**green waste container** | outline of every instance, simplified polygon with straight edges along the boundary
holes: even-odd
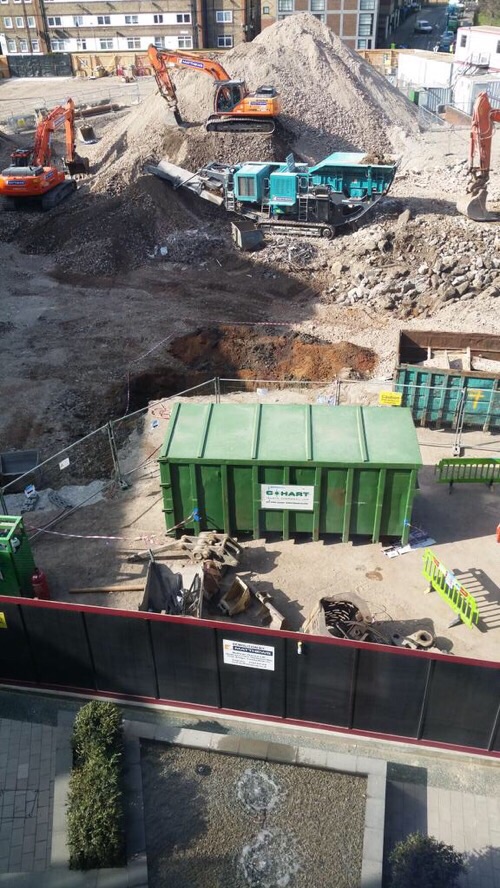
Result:
[[[33,597],[31,580],[35,567],[30,545],[24,526],[22,517],[14,516],[0,516],[0,594],[16,596]]]
[[[344,542],[356,535],[366,535],[376,542],[382,536],[400,537],[406,543],[421,458],[410,409],[392,407],[329,406],[324,405],[197,404],[175,403],[159,459],[166,526],[178,534],[212,529],[236,535],[250,532],[255,539],[277,531],[285,539],[304,532],[316,539],[325,534],[340,534]]]

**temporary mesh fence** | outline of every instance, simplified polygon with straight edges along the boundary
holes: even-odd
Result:
[[[158,477],[157,457],[164,440],[173,403],[183,397],[192,401],[209,399],[216,403],[235,399],[239,401],[324,404],[332,406],[353,404],[378,405],[381,391],[391,391],[395,388],[402,393],[402,404],[410,407],[417,425],[440,425],[440,419],[456,434],[455,448],[460,445],[462,428],[480,426],[485,430],[491,419],[491,428],[496,425],[495,419],[500,413],[500,392],[496,390],[460,389],[449,386],[407,385],[386,380],[333,379],[329,382],[309,380],[276,380],[214,377],[109,422],[46,459],[40,460],[23,474],[3,472],[0,490],[0,510],[5,514],[19,514],[36,509],[60,508],[59,520],[76,508],[96,500],[112,481],[127,488],[143,477]],[[439,408],[422,413],[421,404],[432,406],[435,400]]]
[[[186,397],[192,400],[209,397],[216,399],[218,379],[212,378],[197,385],[186,389],[158,401],[152,402],[145,407],[123,416],[110,422],[111,435],[116,451],[117,480],[129,484],[133,479],[134,475],[148,463],[155,460],[164,438],[173,403],[180,398]]]
[[[116,457],[112,443],[110,425],[106,424],[48,458],[39,462],[21,475],[2,474],[4,484],[1,490],[1,503],[4,514],[21,514],[32,511],[36,508],[68,510],[77,505],[82,505],[84,500],[94,499],[100,490],[105,488],[109,482],[117,473]],[[94,482],[90,490],[88,487],[89,481]]]

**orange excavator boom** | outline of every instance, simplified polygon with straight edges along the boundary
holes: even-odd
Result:
[[[497,217],[486,209],[487,189],[490,172],[492,137],[495,122],[500,122],[500,109],[492,109],[487,92],[481,92],[477,97],[473,110],[470,134],[469,153],[469,165],[468,170],[470,178],[466,197],[461,199],[457,203],[457,210],[475,221],[491,221]]]

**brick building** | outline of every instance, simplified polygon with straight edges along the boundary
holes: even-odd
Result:
[[[377,20],[379,8],[379,0],[263,0],[261,9],[262,15],[261,23],[263,28],[294,13],[309,12],[328,26],[331,30],[342,38],[351,49],[371,49],[375,48],[377,30]]]
[[[43,6],[41,0],[0,0],[0,47],[3,55],[12,54],[41,54],[47,52],[48,47],[47,40],[47,31]]]
[[[159,48],[186,50],[205,48],[230,48],[240,42],[253,39],[260,30],[260,4],[255,0],[80,0],[0,0],[0,45],[4,54],[100,52],[108,51],[123,52],[129,51],[144,52],[151,42]]]

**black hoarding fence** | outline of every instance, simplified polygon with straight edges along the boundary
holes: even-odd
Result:
[[[65,77],[72,76],[71,54],[67,53],[58,53],[60,52],[48,55],[9,55],[7,58],[11,77],[51,77],[58,76]]]
[[[344,731],[463,748],[477,752],[500,754],[500,666],[496,664],[354,642],[184,618],[4,597],[1,603],[0,681],[116,696],[132,700],[160,701],[330,727]]]

